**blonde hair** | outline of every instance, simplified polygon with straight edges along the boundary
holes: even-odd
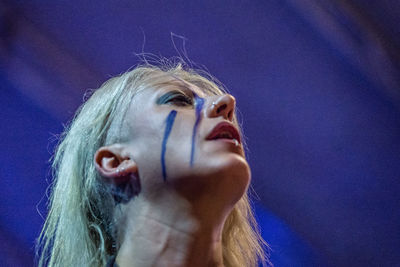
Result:
[[[131,100],[138,91],[153,86],[157,86],[156,81],[164,75],[172,76],[198,86],[210,94],[219,95],[226,91],[223,85],[205,71],[190,69],[183,62],[164,61],[161,67],[146,63],[130,71],[108,80],[98,89],[89,98],[79,109],[72,121],[62,134],[55,153],[52,167],[54,179],[51,195],[49,201],[49,211],[37,244],[37,254],[40,254],[38,266],[105,266],[109,257],[116,253],[113,225],[113,210],[115,206],[115,201],[112,195],[103,183],[95,169],[93,159],[95,152],[102,146],[122,141],[125,137],[123,123],[125,114],[130,104]],[[249,201],[248,192],[240,199],[227,219],[224,226],[222,241],[224,266],[257,266],[258,262],[268,263],[264,250],[267,245],[260,235]]]

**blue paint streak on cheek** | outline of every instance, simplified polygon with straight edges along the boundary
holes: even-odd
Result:
[[[193,166],[195,149],[195,139],[197,131],[197,129],[201,119],[201,111],[203,108],[204,102],[204,98],[202,98],[198,96],[195,94],[195,106],[196,120],[193,128],[192,139],[191,155],[190,162],[190,166]]]
[[[162,143],[161,156],[161,163],[162,169],[163,181],[166,182],[167,175],[166,174],[165,156],[166,150],[166,146],[168,139],[169,136],[172,129],[177,112],[176,110],[172,110],[166,119],[166,125],[163,139]]]

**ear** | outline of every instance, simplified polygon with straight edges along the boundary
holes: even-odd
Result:
[[[125,152],[125,147],[119,144],[114,144],[114,145],[102,147],[96,151],[94,158],[95,167],[101,176],[105,178],[105,181],[111,183],[116,184],[120,184],[127,181],[125,180],[132,174],[137,176],[138,170],[137,165],[134,160],[129,157]]]

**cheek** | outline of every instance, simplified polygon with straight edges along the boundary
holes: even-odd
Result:
[[[169,176],[174,177],[179,175],[179,173],[187,172],[189,168],[191,140],[191,131],[190,122],[185,121],[185,116],[173,110],[161,122],[157,122],[154,118],[150,123],[143,120],[138,120],[137,125],[137,129],[135,137],[132,142],[132,149],[135,161],[137,162],[140,176],[149,181],[153,180],[157,182],[163,182],[167,181]]]
[[[130,144],[130,150],[132,157],[138,166],[139,174],[140,177],[144,176],[149,177],[159,175],[158,171],[160,168],[160,159],[162,140],[162,129],[154,129],[150,123],[144,123],[140,122],[136,125],[136,129],[133,129],[132,134],[132,138]]]
[[[179,176],[180,172],[183,175],[191,170],[190,162],[191,152],[191,139],[192,139],[190,126],[188,128],[189,123],[185,123],[177,118],[166,145],[165,158],[167,173],[172,177]]]

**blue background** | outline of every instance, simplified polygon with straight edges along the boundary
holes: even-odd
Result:
[[[264,237],[271,246],[271,261],[277,266],[400,266],[400,67],[400,3],[394,0],[372,0],[325,1],[309,0],[241,1],[60,1],[4,1],[0,2],[0,148],[0,266],[33,266],[34,240],[38,236],[46,211],[46,189],[51,181],[49,162],[57,137],[83,100],[83,93],[90,88],[97,88],[107,79],[126,70],[139,61],[135,54],[143,51],[170,57],[183,50],[184,40],[174,35],[184,36],[187,53],[194,62],[203,65],[226,85],[236,98],[249,150],[248,155],[252,171],[256,213]]]

